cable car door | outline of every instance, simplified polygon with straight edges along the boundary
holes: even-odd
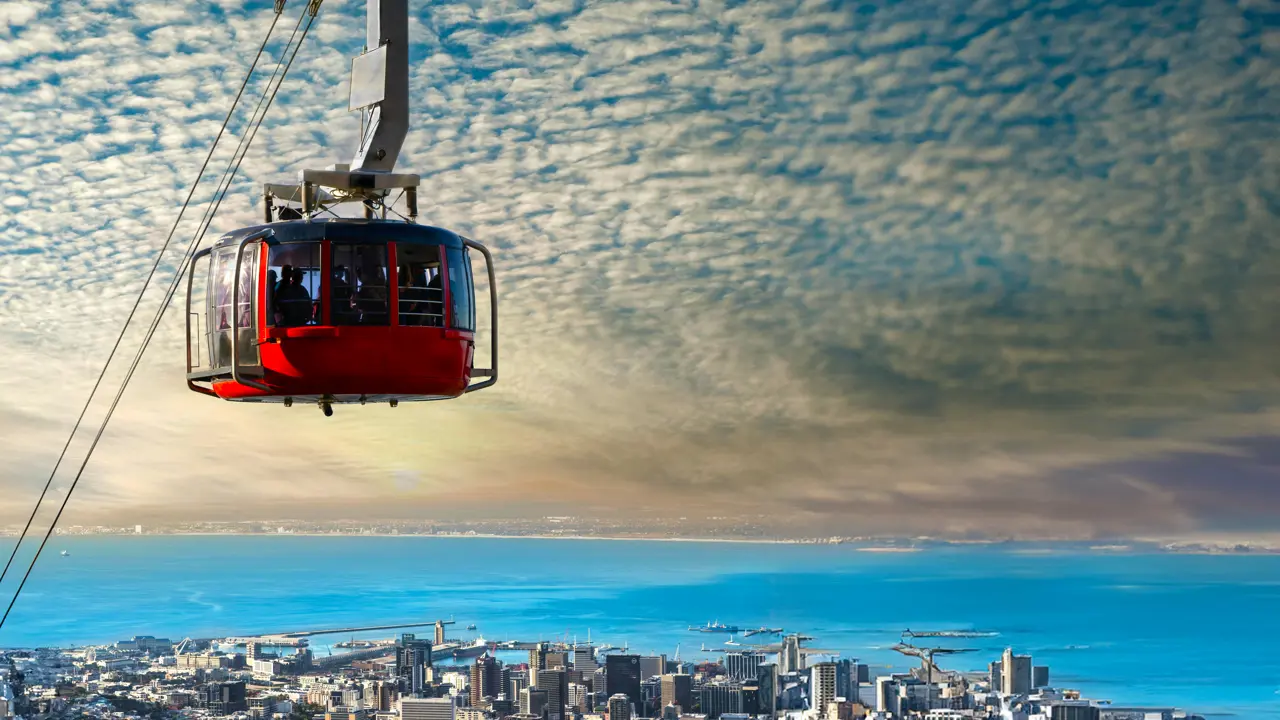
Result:
[[[233,368],[232,349],[234,344],[238,357],[238,370],[261,373],[261,362],[257,344],[258,334],[258,287],[260,242],[252,242],[240,248],[236,246],[224,247],[215,251],[210,265],[208,330],[211,367],[217,370]],[[239,257],[239,278],[235,278],[238,253]],[[232,343],[232,328],[234,324],[236,332],[236,341]],[[238,303],[233,317],[233,302]]]

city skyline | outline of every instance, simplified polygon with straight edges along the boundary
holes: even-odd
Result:
[[[1000,4],[820,6],[795,2],[666,4],[627,2],[526,6],[412,3],[412,128],[398,167],[425,176],[423,220],[467,232],[494,248],[502,306],[503,380],[490,392],[441,404],[341,408],[327,420],[316,409],[229,405],[194,396],[183,387],[182,307],[172,307],[63,520],[72,523],[229,519],[244,513],[320,518],[447,510],[464,514],[713,507],[730,515],[769,512],[834,535],[1261,536],[1280,531],[1280,379],[1275,370],[1278,181],[1273,119],[1280,111],[1269,79],[1280,67],[1274,21],[1245,3],[1010,9]],[[271,3],[21,2],[0,8],[4,151],[0,151],[0,451],[4,517],[26,517],[269,20]],[[351,157],[360,120],[347,111],[346,72],[363,43],[363,4],[326,4],[210,233],[257,222],[261,185]],[[82,435],[54,487],[59,501],[88,442]],[[198,210],[175,236],[190,236]]]
[[[1051,668],[1008,646],[980,672],[945,669],[934,659],[973,651],[912,644],[932,635],[937,640],[984,635],[954,631],[905,633],[895,649],[920,667],[875,666],[828,651],[801,649],[812,637],[794,632],[769,645],[713,651],[711,659],[682,660],[679,655],[647,655],[608,645],[552,641],[493,643],[476,647],[452,636],[456,620],[437,620],[430,636],[402,632],[390,638],[338,644],[348,651],[320,656],[299,636],[258,636],[172,640],[147,634],[101,646],[0,652],[0,713],[10,717],[15,711],[66,712],[80,702],[81,716],[102,697],[113,707],[174,717],[219,717],[239,712],[295,717],[294,706],[305,708],[306,716],[450,720],[563,720],[657,718],[668,720],[833,720],[918,718],[944,708],[957,720],[1001,717],[1000,711],[1020,710],[1038,720],[1134,720],[1155,714],[1166,719],[1201,717],[1176,706],[1138,706],[1091,699],[1083,689],[1052,684]],[[152,677],[148,684],[127,681],[127,677]],[[49,687],[79,690],[50,694]],[[69,678],[68,665],[78,672]]]

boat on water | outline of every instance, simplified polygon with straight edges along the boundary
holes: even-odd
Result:
[[[708,633],[726,633],[735,634],[742,630],[735,625],[727,625],[720,623],[718,620],[714,622],[709,622],[704,626],[689,626],[689,631]]]
[[[471,631],[477,630],[477,626],[473,624],[469,624],[466,628],[466,630]]]
[[[66,550],[64,550],[59,554],[63,557],[69,557],[70,553]]]

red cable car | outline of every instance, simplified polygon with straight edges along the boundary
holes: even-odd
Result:
[[[292,220],[243,229],[229,234],[193,258],[188,276],[188,386],[194,391],[230,400],[254,402],[316,402],[329,416],[332,403],[390,402],[449,399],[496,384],[496,291],[491,255],[483,245],[440,228],[401,222],[336,218],[329,220]],[[473,370],[476,319],[470,248],[484,256],[489,282],[492,340],[490,369]],[[209,366],[193,368],[190,301],[197,260],[210,258],[203,326]]]
[[[187,280],[187,383],[190,390],[227,400],[249,402],[316,402],[328,416],[334,403],[389,402],[449,399],[494,385],[497,380],[497,295],[491,254],[483,245],[444,229],[417,224],[418,175],[392,173],[409,125],[408,0],[368,0],[366,51],[352,61],[349,109],[362,111],[361,141],[352,163],[302,171],[297,185],[268,184],[265,188],[265,224],[237,230],[192,257]],[[477,250],[485,258],[490,302],[490,368],[474,369],[476,318],[470,249]],[[208,364],[204,365],[197,340],[194,365],[191,326],[191,297],[197,261],[210,258],[203,328]],[[338,216],[331,208],[350,201],[363,204],[364,219]],[[392,207],[401,197],[406,201],[404,216]],[[401,216],[404,221],[387,220],[388,212]]]

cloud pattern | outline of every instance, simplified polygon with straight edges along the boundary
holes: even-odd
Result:
[[[1274,465],[1251,466],[1249,483],[1214,484],[1239,458],[1241,439],[1276,437],[1280,182],[1280,3],[1250,2],[748,2],[414,2],[413,125],[399,167],[423,173],[425,217],[488,242],[499,260],[504,379],[492,392],[422,408],[319,413],[222,405],[180,391],[181,308],[173,311],[85,484],[84,514],[242,512],[246,492],[261,513],[420,511],[479,498],[542,499],[603,511],[696,504],[773,513],[832,531],[1069,534],[1192,530],[1231,524],[1244,507],[1276,507]],[[0,393],[9,483],[38,483],[154,257],[270,17],[270,5],[81,2],[7,3],[0,12],[0,130],[6,139],[0,158]],[[256,221],[259,184],[350,157],[359,125],[345,107],[345,67],[363,42],[363,3],[327,4],[213,228],[215,232]],[[1195,478],[1170,479],[1178,458],[1196,457]]]

